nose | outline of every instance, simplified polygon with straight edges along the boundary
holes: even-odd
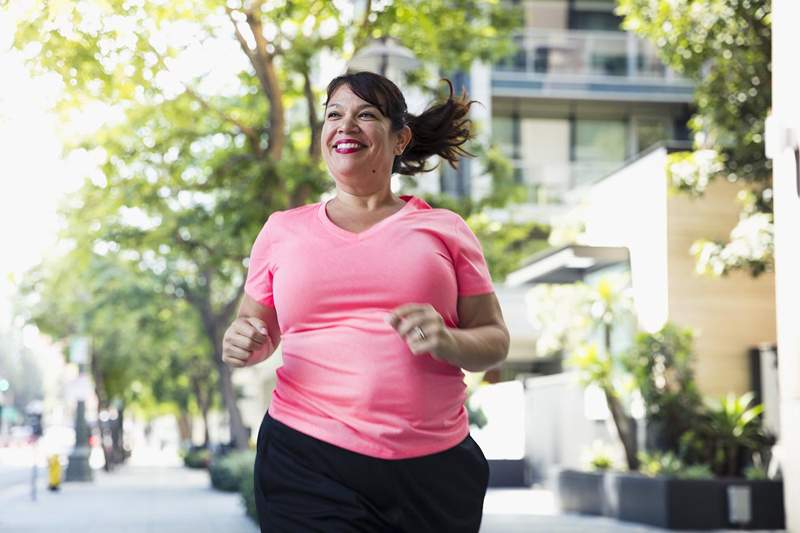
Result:
[[[358,130],[358,126],[356,122],[352,116],[346,115],[340,120],[338,125],[337,132],[345,132],[349,131]]]

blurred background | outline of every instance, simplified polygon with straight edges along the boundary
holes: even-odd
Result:
[[[0,528],[45,527],[71,520],[82,504],[67,494],[27,497],[56,469],[85,492],[101,486],[110,502],[153,480],[153,487],[211,485],[230,507],[201,507],[243,518],[231,530],[254,531],[250,469],[256,432],[270,401],[281,351],[260,366],[233,371],[220,360],[221,339],[241,299],[250,245],[271,212],[331,198],[334,185],[321,160],[319,140],[325,85],[344,71],[371,70],[396,81],[416,114],[446,89],[442,77],[480,103],[472,108],[475,157],[413,178],[394,176],[392,189],[459,212],[480,238],[511,335],[511,351],[501,367],[465,377],[472,434],[491,463],[484,531],[516,531],[526,527],[623,531],[628,527],[711,529],[785,529],[787,510],[800,508],[788,422],[796,415],[799,340],[787,333],[800,311],[777,298],[773,159],[792,173],[782,144],[767,157],[765,121],[773,105],[773,6],[765,0],[270,1],[0,1],[0,501],[26,501],[28,512],[0,511]],[[168,523],[187,524],[204,516],[197,506]],[[795,235],[786,230],[784,258],[795,262]],[[695,504],[675,506],[676,493]]]

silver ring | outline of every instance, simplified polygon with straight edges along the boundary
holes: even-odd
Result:
[[[418,335],[419,339],[424,341],[426,337],[425,333],[424,332],[421,328],[420,326],[415,326],[414,329],[415,333]]]

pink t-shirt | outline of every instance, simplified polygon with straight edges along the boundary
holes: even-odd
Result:
[[[458,327],[457,297],[494,292],[479,241],[459,215],[446,209],[434,209],[421,199],[411,196],[401,196],[407,205],[358,235],[338,227],[328,218],[324,202],[272,213],[253,245],[245,291],[262,305],[275,307],[282,336],[283,365],[277,370],[277,383],[269,410],[271,416],[296,430],[329,443],[370,456],[391,459],[407,458],[438,452],[455,445],[469,434],[462,369],[432,358],[429,354],[413,355],[403,338],[383,320],[396,306],[412,303],[429,303],[439,312],[448,327]]]

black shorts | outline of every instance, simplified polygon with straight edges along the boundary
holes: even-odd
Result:
[[[257,439],[257,455],[254,468],[255,496],[261,531],[273,533],[338,532],[478,533],[489,474],[488,462],[474,440],[468,435],[462,442],[447,450],[429,455],[407,459],[389,460],[362,455],[322,441],[297,431],[274,419],[267,414],[262,422]]]

